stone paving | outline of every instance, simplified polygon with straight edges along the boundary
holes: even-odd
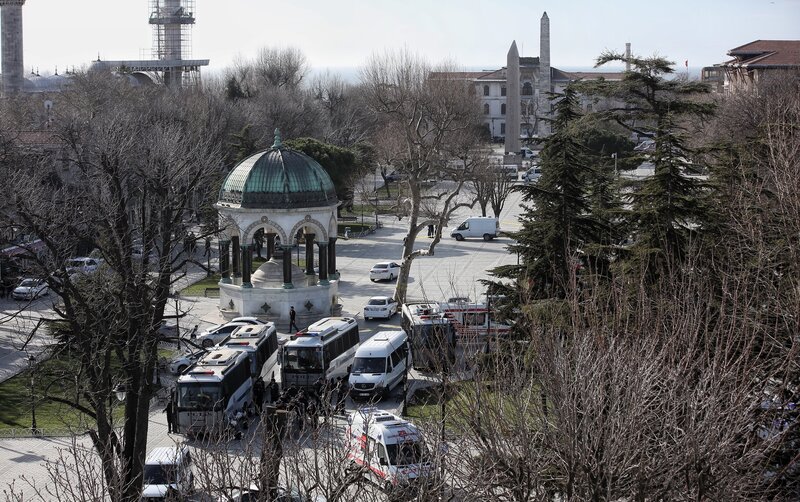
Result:
[[[412,265],[407,298],[439,300],[454,296],[470,296],[473,300],[479,298],[484,289],[478,281],[489,276],[487,270],[499,265],[514,263],[517,258],[507,252],[506,246],[512,242],[507,238],[498,238],[493,241],[469,240],[458,242],[449,237],[449,230],[459,224],[462,218],[477,212],[466,210],[460,216],[452,218],[450,228],[444,230],[442,242],[438,245],[434,256],[418,257]],[[394,283],[370,281],[368,271],[375,262],[381,260],[399,260],[406,221],[382,216],[382,228],[363,238],[337,241],[337,266],[341,274],[340,294],[344,315],[358,317],[362,341],[381,329],[400,329],[400,315],[388,321],[363,321],[361,310],[371,296],[393,294]],[[72,438],[37,438],[0,439],[0,490],[22,474],[39,484],[47,482],[47,473],[44,463],[55,458],[59,448],[69,448]],[[19,350],[19,332],[29,328],[41,312],[47,310],[51,298],[36,300],[24,312],[18,324],[0,324],[0,380],[15,373],[27,363],[27,355]],[[201,330],[210,325],[223,322],[217,299],[197,297],[179,299],[179,310],[189,312],[180,321],[181,332],[197,324]],[[167,434],[165,416],[160,407],[154,404],[149,419],[148,449],[171,444],[181,440],[180,436]],[[520,211],[520,196],[514,192],[509,198],[500,219],[501,231],[519,228],[516,218]],[[20,309],[20,303],[9,300],[0,300],[0,316],[8,316]],[[205,273],[201,270],[190,269],[177,288],[204,278]],[[47,344],[46,335],[33,338],[37,351]],[[79,444],[89,448],[89,441],[84,435],[77,438]],[[417,241],[420,247],[427,246],[428,242],[424,235]],[[279,333],[286,334],[287,326],[278,326]],[[398,402],[386,402],[385,407],[394,408]]]

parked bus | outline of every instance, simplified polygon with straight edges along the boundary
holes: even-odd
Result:
[[[302,387],[312,387],[320,379],[329,380],[337,376],[345,376],[359,343],[358,325],[355,319],[346,317],[331,317],[322,319],[296,334],[282,347],[281,364],[281,377],[284,388],[291,386]]]
[[[178,378],[176,386],[177,423],[179,432],[189,435],[223,432],[230,426],[238,413],[248,411],[253,404],[250,352],[228,348],[216,348],[208,353]]]
[[[425,302],[412,302],[402,305],[402,328],[408,335],[411,341],[413,368],[423,370],[435,370],[440,368],[444,362],[451,366],[455,361],[456,339],[454,328],[449,319],[444,316],[437,303]]]
[[[242,350],[250,354],[251,364],[251,375],[254,379],[261,378],[267,381],[270,373],[277,363],[278,341],[277,331],[274,322],[269,322],[265,324],[244,325],[235,330],[221,347],[237,350]]]

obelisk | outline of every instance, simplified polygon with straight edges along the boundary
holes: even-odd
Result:
[[[551,91],[550,43],[550,34],[549,19],[545,11],[540,21],[540,47],[539,70],[539,111],[538,115],[540,119],[543,117],[550,118],[551,103],[548,95]],[[550,124],[542,120],[538,120],[538,133],[541,138],[550,134]]]
[[[519,154],[520,150],[520,111],[521,107],[520,94],[520,80],[519,55],[515,40],[513,41],[507,55],[506,85],[507,89],[506,118],[505,141],[505,152],[508,154]]]

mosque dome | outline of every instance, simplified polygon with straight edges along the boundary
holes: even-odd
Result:
[[[318,207],[335,205],[338,201],[332,180],[322,166],[309,156],[286,147],[281,143],[280,134],[276,129],[275,142],[271,148],[253,155],[237,164],[226,178],[221,189],[218,203],[226,205],[237,205],[242,208],[255,209],[285,209]]]

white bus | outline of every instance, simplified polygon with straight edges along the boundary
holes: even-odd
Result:
[[[282,347],[281,364],[282,387],[312,387],[320,379],[326,380],[345,375],[359,343],[358,325],[355,319],[346,317],[332,317],[322,319],[296,334]]]
[[[388,396],[395,387],[402,383],[406,370],[406,366],[409,361],[407,344],[408,336],[404,331],[382,331],[375,334],[368,340],[361,344],[356,351],[349,379],[352,400],[378,399]]]
[[[276,327],[272,321],[265,324],[253,325],[244,325],[235,330],[227,340],[223,343],[221,347],[249,352],[251,360],[251,375],[254,379],[261,378],[268,381],[268,376],[277,362],[277,354],[279,345]]]
[[[229,348],[218,348],[209,352],[179,377],[176,386],[177,401],[176,408],[178,431],[190,436],[208,433],[221,433],[227,429],[238,412],[245,412],[252,408],[253,403],[250,353]]]
[[[455,362],[456,338],[453,326],[441,311],[437,303],[427,302],[412,302],[402,305],[402,328],[408,335],[411,341],[413,368],[423,370],[434,370],[441,369],[443,364],[451,365]]]

